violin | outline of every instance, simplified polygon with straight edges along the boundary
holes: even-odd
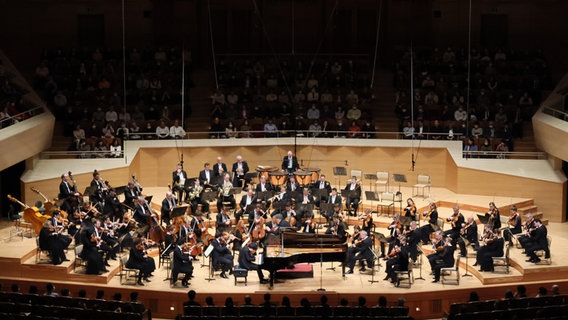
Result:
[[[400,253],[401,252],[401,248],[399,246],[395,246],[393,250],[388,254],[388,258],[393,258],[397,256],[399,252]]]
[[[467,224],[463,227],[462,228],[460,231],[461,234],[466,234],[467,231],[469,227],[473,225],[474,222],[473,221]]]
[[[514,212],[509,218],[508,220],[508,224],[514,227],[515,225],[516,227],[516,220],[518,216],[518,212]]]

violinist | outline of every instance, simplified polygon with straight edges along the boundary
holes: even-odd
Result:
[[[171,215],[171,214],[173,210],[177,205],[177,199],[175,199],[174,195],[171,191],[167,191],[169,192],[166,192],[166,197],[163,199],[161,207],[161,217],[162,221],[166,223],[166,226],[170,225]]]
[[[457,240],[458,245],[460,249],[460,256],[467,256],[467,245],[472,245],[474,250],[477,250],[479,246],[478,232],[478,228],[473,216],[469,216],[466,223],[462,224],[460,231],[460,235]]]
[[[91,190],[91,194],[89,198],[90,202],[96,204],[103,201],[104,197],[106,194],[108,190],[107,186],[103,180],[102,179],[99,172],[95,169],[93,173],[93,178],[90,184]]]
[[[94,238],[97,239],[99,249],[102,251],[104,264],[106,266],[110,266],[108,260],[112,258],[116,260],[116,255],[118,251],[118,243],[117,239],[114,239],[109,230],[102,228],[102,224],[100,220],[96,219],[94,225]]]
[[[340,236],[345,236],[346,232],[344,224],[340,221],[341,215],[334,215],[331,223],[327,229],[325,233]]]
[[[349,215],[356,216],[356,215],[361,197],[361,186],[359,181],[358,181],[356,176],[353,176],[349,182],[344,189],[344,191],[348,191],[349,195],[346,200],[346,206]]]
[[[173,250],[174,248],[177,244],[178,238],[179,238],[178,233],[175,232],[175,226],[170,224],[166,228],[166,234],[164,242],[164,246],[163,250],[161,254],[163,257],[167,257]]]
[[[420,234],[418,230],[416,221],[411,221],[408,229],[404,231],[405,239],[407,244],[410,257],[413,261],[416,261],[418,256],[418,245],[420,241]]]
[[[184,224],[179,228],[179,232],[178,243],[182,243],[189,242],[191,238],[192,239],[195,239],[196,235],[194,234],[194,230],[192,226],[192,220],[191,220],[186,216],[184,220]]]
[[[53,217],[49,219],[51,222],[52,226],[57,234],[58,239],[63,243],[64,249],[67,249],[72,241],[72,237],[67,234],[63,234],[62,232],[66,229],[69,222],[68,220],[63,218],[61,211],[57,210],[53,211]]]
[[[54,228],[52,224],[52,220],[48,219],[44,223],[39,235],[39,247],[43,250],[48,250],[53,264],[58,265],[65,261],[70,261],[66,258],[65,251],[65,244],[59,237],[59,232]]]
[[[183,245],[175,244],[173,252],[173,263],[171,277],[171,285],[175,286],[178,279],[179,273],[184,273],[184,277],[181,282],[183,287],[186,288],[189,286],[189,281],[193,276],[193,271],[194,269],[192,263],[193,259],[189,253],[190,249],[187,245]]]
[[[517,241],[518,241],[522,248],[526,248],[526,244],[530,241],[530,238],[536,228],[535,227],[534,219],[533,215],[529,213],[529,214],[526,215],[526,221],[522,224],[523,228],[523,233],[517,237]]]
[[[212,253],[213,265],[221,265],[221,269],[222,271],[220,275],[223,279],[228,279],[226,273],[228,270],[231,275],[233,271],[233,256],[230,249],[229,250],[229,245],[234,238],[227,232],[221,232],[212,242],[213,248],[214,248]]]
[[[387,227],[389,234],[386,238],[388,245],[389,243],[389,247],[387,253],[387,254],[391,252],[395,245],[399,244],[399,236],[402,232],[402,225],[398,214],[394,214],[396,215],[393,215],[393,220],[389,226]],[[384,249],[384,243],[381,242],[381,252],[385,252]]]
[[[433,271],[435,264],[435,260],[440,258],[440,252],[442,252],[444,248],[443,247],[445,242],[442,231],[437,231],[430,235],[431,238],[430,243],[431,241],[433,253],[427,255],[428,260]]]
[[[265,279],[261,269],[258,265],[254,263],[256,254],[258,249],[258,245],[256,243],[252,243],[240,249],[238,261],[239,268],[249,270],[256,270],[260,283],[265,285],[269,281]]]
[[[132,208],[135,206],[134,201],[138,199],[139,196],[141,196],[141,190],[138,189],[133,181],[129,181],[127,185],[124,189],[124,193],[125,199],[123,203],[130,208]]]
[[[372,210],[370,209],[365,209],[364,215],[362,217],[362,229],[366,231],[369,235],[374,227],[372,215]]]
[[[144,286],[142,279],[147,282],[151,281],[147,278],[152,276],[152,272],[156,269],[154,259],[148,256],[145,252],[146,248],[143,242],[142,238],[136,238],[132,247],[131,246],[129,257],[125,267],[133,269],[139,269],[137,284],[143,286]]]
[[[500,229],[501,227],[500,215],[499,210],[496,206],[494,202],[490,202],[489,205],[489,210],[485,215],[485,217],[488,217],[488,221],[487,224],[493,229]]]
[[[497,229],[491,230],[489,226],[486,226],[486,233],[484,236],[484,240],[485,244],[478,249],[476,257],[476,263],[473,265],[479,265],[480,267],[479,271],[487,271],[491,272],[494,271],[493,261],[492,257],[503,256],[504,240],[499,234],[499,230]]]
[[[525,262],[537,263],[542,260],[537,256],[535,252],[539,250],[544,250],[545,254],[544,258],[549,260],[550,256],[550,249],[548,245],[547,235],[547,230],[546,226],[542,223],[540,219],[534,219],[534,230],[531,235],[530,240],[526,245],[525,250],[526,254],[530,259]]]
[[[317,228],[317,224],[314,219],[313,214],[303,215],[300,229],[301,227],[301,232],[308,233],[316,233]]]
[[[398,281],[396,271],[407,271],[409,266],[409,247],[406,242],[406,238],[401,238],[400,245],[395,245],[395,246],[389,255],[389,259],[386,263],[386,267],[385,271],[387,275],[383,280],[387,281],[390,279],[391,283],[395,283]]]
[[[437,252],[437,256],[433,263],[432,267],[434,275],[434,280],[431,282],[436,283],[440,280],[441,269],[454,266],[455,262],[454,256],[455,248],[456,247],[452,245],[450,237],[443,241],[443,245],[441,246],[441,250]]]
[[[417,210],[416,206],[413,199],[412,198],[408,198],[407,201],[407,205],[404,209],[405,214],[403,215],[406,217],[410,217],[413,221],[416,220]]]
[[[78,199],[81,195],[75,189],[75,184],[71,185],[69,176],[68,172],[61,175],[61,182],[59,186],[59,192],[58,196],[59,200],[64,200],[61,206],[61,209],[67,212],[72,212],[78,207],[72,204],[76,203],[73,199]]]
[[[273,216],[272,217],[271,221],[266,224],[265,226],[265,230],[267,234],[279,235],[284,229],[292,227],[288,221],[284,220],[282,215],[281,214],[277,214]]]
[[[423,225],[418,229],[421,237],[421,241],[426,244],[430,242],[430,235],[438,229],[437,223],[438,217],[437,207],[435,203],[431,202],[429,206],[429,210],[423,214],[423,220],[427,221],[427,224]]]
[[[82,225],[80,235],[81,242],[83,245],[82,258],[87,261],[87,267],[86,274],[92,274],[99,275],[103,273],[108,271],[105,267],[102,255],[99,253],[100,245],[100,239],[98,239],[95,231],[95,227],[89,220],[85,220]]]
[[[221,231],[227,231],[230,229],[231,225],[231,219],[229,215],[228,208],[224,205],[221,210],[217,215],[216,220],[216,226],[217,230]]]
[[[204,199],[202,197],[204,191],[204,187],[202,186],[200,180],[195,178],[193,187],[190,189],[189,194],[189,201],[191,205],[191,212],[194,213],[198,211],[198,205],[202,205],[202,212],[207,212],[205,213],[209,214],[209,203]]]
[[[445,231],[444,234],[445,237],[451,237],[452,240],[454,245],[455,245],[460,235],[461,229],[465,219],[464,218],[459,209],[459,206],[455,205],[453,208],[453,214],[445,220],[451,223],[451,229]]]
[[[347,274],[352,274],[356,261],[361,260],[366,260],[368,268],[372,268],[374,264],[374,255],[372,251],[372,240],[368,235],[366,231],[362,230],[359,234],[359,238],[354,242],[353,246],[349,247],[347,253],[347,259],[346,263],[350,269],[344,273]]]
[[[507,223],[509,227],[504,230],[503,232],[503,236],[506,242],[507,241],[510,245],[514,244],[512,242],[514,235],[520,234],[522,231],[521,227],[522,227],[521,217],[516,206],[513,205],[510,210],[511,212]]]

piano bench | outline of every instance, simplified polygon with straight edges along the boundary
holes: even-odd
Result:
[[[235,286],[237,285],[238,279],[239,278],[244,278],[244,283],[246,287],[247,283],[248,271],[249,270],[236,267],[235,267],[233,271],[234,281]]]

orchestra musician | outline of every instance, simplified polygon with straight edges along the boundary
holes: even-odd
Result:
[[[460,256],[467,256],[467,249],[466,247],[468,243],[473,246],[474,250],[478,250],[479,246],[478,227],[473,216],[469,216],[466,223],[462,224],[460,231],[460,235],[457,240],[458,245],[460,249]]]
[[[119,245],[119,240],[115,231],[116,224],[113,223],[110,217],[106,217],[104,221],[101,223],[101,227],[102,231],[101,238],[103,240],[103,244],[107,245],[109,249],[107,256],[107,262],[109,258],[111,260],[116,260],[120,248]]]
[[[259,177],[259,182],[256,186],[256,192],[263,192],[274,191],[274,187],[268,182],[267,181],[265,176],[263,175]]]
[[[331,191],[331,195],[329,196],[328,203],[337,204],[340,206],[342,205],[342,200],[341,195],[338,194],[337,189],[338,188],[332,188]]]
[[[300,228],[301,232],[308,233],[316,233],[317,231],[317,224],[314,219],[313,214],[307,214],[309,215],[304,215],[301,219],[300,224]]]
[[[179,238],[178,233],[175,232],[175,225],[171,224],[166,227],[166,234],[165,239],[163,244],[164,246],[161,254],[163,257],[167,257],[172,252],[174,248],[177,244],[178,238]]]
[[[108,271],[105,267],[102,255],[99,253],[100,245],[101,240],[96,237],[95,228],[93,224],[88,220],[84,220],[81,227],[80,238],[83,245],[83,250],[81,256],[87,263],[86,274],[93,274],[98,275]]]
[[[517,239],[522,248],[526,249],[526,245],[530,240],[531,234],[534,232],[535,228],[534,218],[532,214],[528,213],[526,216],[526,221],[521,225],[523,225],[524,233],[518,236]]]
[[[264,219],[268,218],[267,217],[266,212],[264,212],[259,204],[256,204],[251,212],[249,212],[248,219],[249,226],[250,225],[252,225],[256,219],[257,220],[261,217]]]
[[[306,212],[305,214],[301,215],[296,213],[296,211],[292,208],[292,204],[288,201],[284,206],[284,207],[279,209],[272,212],[272,216],[278,214],[282,215],[283,218],[290,223],[292,227],[296,227],[300,221],[301,221],[304,216],[312,215],[313,217],[313,212]]]
[[[69,176],[68,172],[61,175],[61,182],[59,186],[59,190],[58,199],[65,201],[60,205],[61,209],[67,212],[74,212],[76,208],[73,204],[73,200],[79,198],[81,194],[76,191],[75,184],[71,185]]]
[[[219,196],[217,200],[217,211],[220,212],[222,207],[223,202],[230,202],[230,204],[232,208],[236,208],[236,202],[233,194],[230,193],[230,192],[234,185],[230,180],[230,176],[227,172],[223,178],[223,182],[219,190]]]
[[[233,181],[233,185],[236,187],[240,187],[244,188],[248,183],[248,181],[245,181],[245,175],[249,172],[249,168],[247,162],[242,160],[242,156],[238,155],[236,158],[236,162],[232,165],[232,171],[234,174]]]
[[[357,179],[354,175],[347,184],[343,191],[349,191],[349,195],[346,200],[346,205],[348,212],[348,214],[352,216],[356,216],[356,215],[361,197],[361,187]]]
[[[386,238],[386,240],[389,245],[389,247],[387,251],[387,256],[391,252],[395,245],[399,245],[399,236],[402,232],[402,225],[398,214],[394,214],[393,217],[391,224],[387,227],[389,234]],[[383,253],[385,252],[384,248],[384,244],[382,241],[380,245],[381,247],[381,252]]]
[[[353,246],[349,247],[347,254],[347,259],[346,263],[349,268],[344,274],[352,274],[356,261],[362,260],[366,260],[368,268],[372,268],[374,264],[374,256],[372,250],[372,240],[368,235],[366,231],[362,230],[359,234],[359,239],[354,242]]]
[[[526,244],[525,249],[526,255],[531,258],[526,262],[538,263],[542,260],[537,256],[535,252],[539,250],[545,250],[545,259],[550,259],[550,249],[548,245],[547,232],[546,226],[542,223],[540,219],[534,219],[534,230],[531,234],[529,240]]]
[[[287,151],[287,156],[283,157],[281,168],[285,171],[290,175],[293,175],[295,171],[299,169],[299,164],[296,156],[294,155],[293,154],[291,150]]]
[[[221,232],[212,242],[213,248],[212,257],[214,266],[220,265],[222,271],[220,275],[223,279],[228,279],[226,273],[228,270],[231,275],[233,271],[233,256],[230,249],[229,250],[229,245],[233,238],[228,232]]]
[[[444,236],[447,237],[451,237],[454,245],[455,245],[460,235],[461,229],[465,219],[464,218],[459,209],[459,206],[455,205],[453,208],[453,214],[445,220],[451,223],[451,229],[444,231]]]
[[[512,240],[514,236],[522,232],[522,227],[521,216],[518,212],[518,211],[517,207],[513,205],[510,209],[511,213],[508,219],[507,223],[509,227],[504,230],[503,232],[503,236],[505,240],[505,241],[509,242],[510,245],[514,245],[513,244]]]
[[[224,163],[223,162],[221,157],[217,157],[216,159],[216,163],[213,166],[213,172],[215,177],[222,177],[225,175],[223,174],[228,172],[226,164]]]
[[[165,222],[167,226],[168,225],[170,224],[171,216],[171,214],[173,210],[177,205],[177,201],[174,196],[174,195],[171,191],[167,191],[169,192],[166,192],[166,197],[163,199],[160,212],[161,212],[161,218],[162,222]]]
[[[314,213],[312,212],[315,201],[314,197],[310,194],[309,195],[309,190],[308,188],[304,188],[301,195],[296,199],[296,207],[298,210],[297,214],[300,219],[304,214]],[[298,204],[308,205],[306,206],[299,207]]]
[[[180,226],[179,231],[178,244],[182,244],[188,242],[195,237],[193,225],[192,220],[187,216],[185,216],[183,225]]]
[[[171,277],[171,285],[175,286],[178,279],[179,273],[184,273],[184,277],[181,282],[183,287],[187,288],[189,285],[189,281],[193,275],[193,271],[192,258],[188,251],[190,251],[187,245],[182,245],[176,244],[173,251],[173,263]]]
[[[156,216],[150,207],[149,204],[143,196],[139,196],[138,198],[138,202],[135,207],[134,210],[134,218],[137,223],[143,228],[147,228],[149,223],[149,219]]]
[[[105,266],[110,266],[108,260],[112,257],[116,257],[118,246],[118,241],[114,239],[102,228],[102,224],[100,220],[96,219],[94,223],[93,233],[96,240],[97,238],[97,244],[98,248],[103,254],[103,262]]]
[[[436,259],[440,259],[440,254],[442,250],[443,252],[443,246],[445,242],[443,235],[443,232],[439,230],[430,235],[429,236],[429,240],[431,236],[433,238],[432,239],[428,241],[432,243],[432,248],[434,252],[428,255],[427,254],[427,258],[431,267],[433,273]]]
[[[191,220],[191,225],[193,229],[193,231],[197,238],[198,242],[201,242],[203,237],[207,232],[208,227],[207,226],[203,218],[203,214],[198,211],[193,214],[192,222]]]
[[[141,197],[141,190],[138,189],[133,181],[128,181],[128,183],[124,190],[124,193],[125,199],[123,203],[130,208],[134,208],[135,205],[134,202],[140,195]]]
[[[452,245],[450,237],[443,241],[442,249],[436,253],[437,255],[436,259],[433,261],[434,263],[432,267],[434,275],[434,280],[431,282],[435,283],[439,282],[440,278],[441,270],[443,268],[452,267],[455,262],[454,256],[455,248],[456,247]]]
[[[284,220],[282,215],[280,214],[275,214],[277,215],[273,215],[271,221],[270,221],[265,225],[265,229],[266,233],[274,235],[279,235],[282,231],[283,230],[291,227],[290,223],[288,221]]]
[[[393,249],[389,255],[386,265],[385,271],[387,275],[383,280],[387,281],[390,279],[391,283],[396,283],[398,280],[396,273],[396,271],[407,271],[409,266],[409,247],[406,242],[406,238],[402,237],[399,245],[395,245]]]
[[[108,189],[105,183],[102,179],[99,172],[95,169],[93,173],[93,178],[90,184],[90,186],[92,190],[92,192],[89,198],[89,201],[95,204],[96,204],[103,201],[104,196],[105,196]]]
[[[417,225],[416,221],[411,221],[407,230],[403,231],[406,242],[408,247],[408,251],[411,259],[416,262],[418,255],[418,245],[421,239],[420,238],[420,234],[418,231]]]
[[[186,171],[183,168],[183,164],[179,163],[176,168],[176,170],[172,172],[172,191],[178,193],[177,199],[182,202],[184,201],[187,203],[189,202],[188,195],[188,190],[186,187],[185,183],[188,178]],[[185,198],[183,197],[185,193]]]
[[[53,216],[48,220],[51,220],[51,223],[54,229],[57,230],[57,236],[59,239],[63,244],[65,250],[67,249],[72,241],[73,240],[71,236],[63,234],[61,233],[67,228],[68,222],[69,221],[65,219],[64,220],[60,210],[53,210]]]
[[[209,203],[202,196],[205,188],[201,185],[201,181],[195,178],[193,187],[189,191],[189,201],[191,205],[191,211],[194,215],[198,210],[198,206],[201,205],[202,207],[202,212],[206,212],[208,215],[210,210]]]
[[[487,225],[487,233],[485,240],[485,244],[478,249],[476,257],[476,265],[480,265],[479,271],[486,271],[493,272],[494,270],[493,261],[492,257],[503,256],[504,239],[499,235],[499,230],[497,229],[491,230]]]
[[[280,192],[272,197],[270,200],[273,202],[273,207],[279,207],[278,203],[286,203],[291,202],[290,194],[287,192],[287,188],[285,185],[281,185],[283,186],[280,186]]]
[[[57,265],[61,264],[64,261],[70,261],[66,258],[65,251],[65,243],[61,240],[59,230],[52,225],[52,220],[48,218],[44,223],[39,235],[39,246],[41,250],[49,250],[52,264]]]
[[[104,206],[103,206],[102,210],[103,215],[118,219],[122,217],[123,211],[120,201],[117,196],[115,188],[111,188],[103,199]]]
[[[346,230],[344,225],[341,220],[341,215],[337,214],[333,215],[333,220],[332,222],[327,229],[325,233],[334,235],[345,236],[346,234]]]
[[[249,270],[256,270],[259,280],[260,284],[265,284],[269,282],[264,276],[262,270],[258,265],[254,263],[255,261],[255,256],[258,249],[258,245],[256,243],[252,243],[247,246],[242,247],[239,253],[238,264],[239,268]]]
[[[133,245],[130,250],[129,258],[126,264],[127,268],[135,269],[139,269],[137,284],[143,286],[144,286],[142,279],[147,282],[152,282],[147,278],[152,276],[152,272],[156,269],[154,259],[150,257],[146,254],[146,248],[142,238],[136,238]]]
[[[418,228],[422,243],[430,243],[430,235],[438,229],[437,223],[438,217],[437,207],[435,203],[431,202],[429,206],[429,210],[423,214],[423,219],[428,223]]]
[[[322,201],[327,204],[327,202],[330,194],[332,190],[330,183],[326,180],[326,176],[322,174],[319,179],[319,180],[312,183],[311,188],[313,190],[324,190],[322,191],[313,191],[313,193],[317,192],[318,197],[315,199],[315,203],[318,207]]]
[[[372,214],[372,210],[370,209],[365,209],[363,216],[361,217],[362,223],[362,229],[366,231],[367,231],[368,234],[371,234],[371,232],[374,226],[373,221]]]
[[[228,208],[225,206],[223,206],[220,212],[217,214],[216,219],[216,225],[217,231],[224,232],[222,231],[227,231],[230,229],[231,225],[231,219],[229,215]]]
[[[404,216],[406,217],[410,217],[413,221],[416,220],[417,213],[417,209],[413,199],[412,198],[408,198],[407,201],[407,205],[404,209]]]
[[[300,184],[296,181],[295,176],[289,176],[286,185],[286,189],[291,192],[294,192],[299,190],[300,188]]]
[[[214,178],[214,174],[212,170],[211,171],[211,167],[210,163],[206,162],[204,165],[204,170],[199,171],[199,175],[198,178],[202,185],[206,186],[207,185],[213,185]]]
[[[484,215],[489,218],[487,224],[493,229],[501,229],[500,213],[494,202],[490,202],[489,205],[489,211]]]
[[[239,203],[240,210],[239,211],[235,213],[235,219],[237,224],[240,219],[241,219],[247,210],[248,207],[250,213],[250,208],[252,208],[257,204],[259,203],[259,199],[254,195],[252,188],[248,188],[246,193],[241,199]]]

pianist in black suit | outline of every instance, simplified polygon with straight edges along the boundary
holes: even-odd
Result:
[[[372,250],[372,240],[368,235],[366,231],[362,230],[359,234],[359,239],[355,241],[353,246],[348,249],[347,256],[347,264],[349,269],[345,274],[352,274],[356,261],[365,259],[369,268],[373,268],[373,262],[374,256]]]
[[[260,283],[263,284],[268,283],[268,280],[265,279],[261,269],[258,265],[254,263],[257,249],[258,249],[258,245],[256,243],[252,243],[240,249],[240,253],[239,255],[238,262],[239,268],[249,270],[256,270]]]

